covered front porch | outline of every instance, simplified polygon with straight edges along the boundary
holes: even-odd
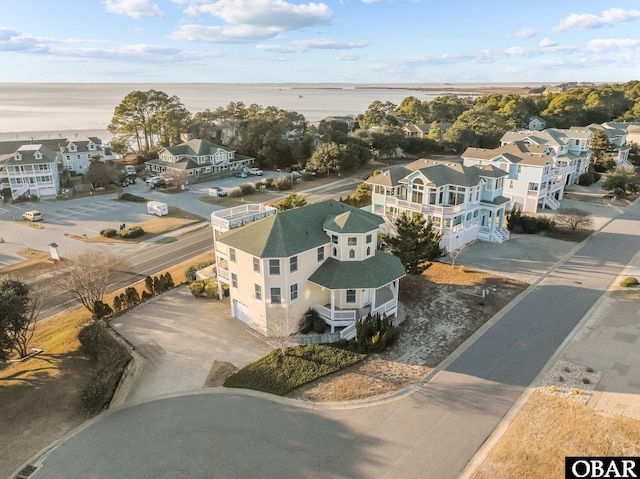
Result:
[[[336,328],[346,328],[340,331],[342,339],[352,339],[355,335],[355,322],[369,314],[379,314],[389,316],[396,316],[398,307],[398,282],[397,281],[376,289],[361,290],[361,296],[362,302],[358,305],[351,306],[340,303],[340,298],[355,290],[330,290],[330,303],[323,304],[315,303],[312,307],[331,329],[332,333],[336,332]]]

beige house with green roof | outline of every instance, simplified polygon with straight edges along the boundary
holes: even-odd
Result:
[[[229,287],[232,315],[269,337],[296,331],[305,312],[310,308],[315,309],[330,327],[332,332],[341,332],[341,337],[349,339],[355,336],[355,321],[369,313],[383,313],[389,316],[397,315],[399,280],[406,274],[398,257],[377,250],[377,237],[384,220],[378,216],[333,200],[329,200],[281,212],[262,205],[248,205],[214,212],[211,219],[214,232],[217,282]]]

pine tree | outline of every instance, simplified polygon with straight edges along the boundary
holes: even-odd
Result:
[[[427,223],[425,218],[420,213],[409,214],[404,212],[396,219],[397,234],[394,236],[385,235],[384,240],[389,247],[391,253],[399,257],[406,270],[409,274],[421,274],[426,268],[425,263],[439,257],[442,253],[440,246],[442,235],[433,229],[433,223]]]

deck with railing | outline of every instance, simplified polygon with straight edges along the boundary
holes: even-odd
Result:
[[[277,210],[272,207],[260,203],[256,204],[247,204],[213,212],[211,215],[211,223],[214,229],[221,232],[225,232],[231,229],[243,226],[248,223],[258,220],[270,215],[275,214]]]

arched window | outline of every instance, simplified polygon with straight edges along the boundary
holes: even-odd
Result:
[[[371,252],[371,248],[369,247],[367,247],[366,254],[368,256],[370,256]]]
[[[354,259],[355,257],[355,251],[354,249],[350,249],[349,252],[349,257],[350,259]]]
[[[411,201],[415,203],[423,203],[424,183],[421,178],[415,178],[412,182],[412,196]]]
[[[333,250],[333,256],[336,257],[337,257],[337,248],[334,247]]]

